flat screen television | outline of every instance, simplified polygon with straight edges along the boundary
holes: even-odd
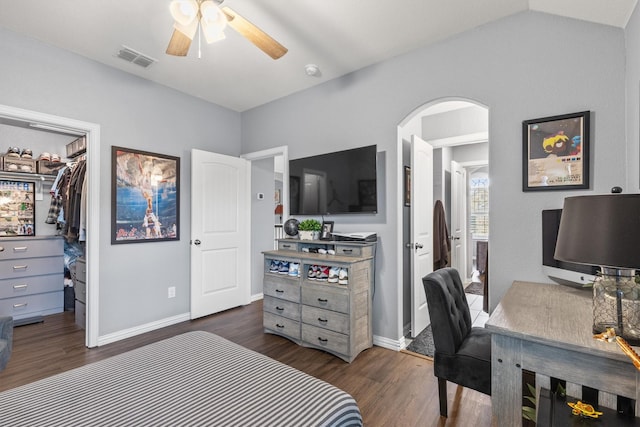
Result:
[[[562,211],[562,209],[542,210],[542,256],[543,270],[550,278],[558,283],[567,285],[580,286],[593,282],[599,270],[598,266],[578,264],[560,261],[554,258],[556,244]]]
[[[289,165],[290,215],[323,215],[346,214],[377,214],[377,198],[376,161],[377,149],[376,145],[362,147],[303,158],[290,160]]]

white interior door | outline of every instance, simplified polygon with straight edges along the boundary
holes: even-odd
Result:
[[[452,189],[451,218],[452,226],[451,237],[452,241],[451,248],[452,267],[457,270],[463,280],[469,279],[467,268],[467,253],[466,249],[467,245],[467,178],[465,168],[455,161],[451,161]]]
[[[411,253],[411,266],[412,288],[411,297],[412,302],[411,331],[413,337],[417,336],[430,322],[425,291],[422,282],[422,278],[433,270],[433,150],[432,146],[413,134],[411,142],[411,172],[410,176],[411,186],[410,227],[411,242],[409,245]]]
[[[251,291],[249,262],[250,256],[250,165],[247,160],[194,149],[192,153],[191,242],[191,318],[197,318],[242,305],[249,304]]]

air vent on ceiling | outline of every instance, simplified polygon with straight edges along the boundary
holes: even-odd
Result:
[[[157,62],[157,60],[149,56],[143,54],[135,50],[123,45],[119,51],[116,56],[122,59],[140,66],[144,68],[147,68],[155,62]]]

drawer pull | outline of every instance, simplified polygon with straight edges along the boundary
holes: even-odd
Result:
[[[20,247],[14,247],[13,250],[15,252],[26,252],[28,248],[27,246],[22,246]]]
[[[288,244],[282,244],[282,247],[285,248],[291,248],[292,246]]]
[[[26,284],[16,284],[18,285],[13,285],[13,289],[17,290],[20,289],[25,289],[29,286]]]
[[[14,271],[19,270],[25,270],[29,267],[26,265],[14,265],[13,268]]]
[[[351,249],[343,249],[342,252],[345,253],[351,253],[354,251]]]
[[[327,319],[319,318],[317,320],[322,323],[325,323],[329,321]]]
[[[284,290],[276,289],[275,292],[278,293],[284,293]]]
[[[27,306],[29,304],[27,303],[16,303],[18,304],[13,304],[13,308],[22,308]]]
[[[0,246],[0,252],[4,252],[4,247],[2,246]]]
[[[318,337],[318,341],[320,341],[322,343],[327,343],[328,341],[328,339],[320,337]]]
[[[321,298],[316,299],[319,301],[317,302],[323,303],[327,303],[328,301],[327,299]]]
[[[276,327],[282,329],[286,326],[280,324],[276,324]]]

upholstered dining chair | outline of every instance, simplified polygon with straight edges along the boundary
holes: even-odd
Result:
[[[4,369],[9,360],[11,353],[12,349],[13,329],[13,318],[9,316],[1,316],[0,319],[0,372]]]
[[[426,295],[435,349],[434,360],[434,374],[438,379],[440,410],[440,416],[447,417],[447,381],[491,395],[491,335],[485,328],[473,327],[469,308],[462,283],[458,271],[453,268],[443,268],[430,273],[422,279]]]

